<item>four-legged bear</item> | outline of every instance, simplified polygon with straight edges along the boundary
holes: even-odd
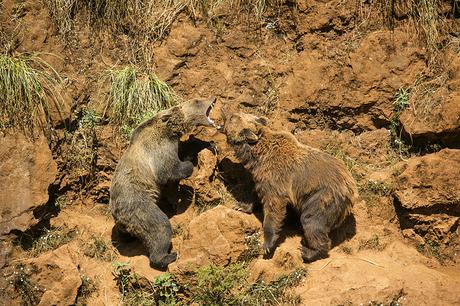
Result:
[[[263,223],[264,239],[264,249],[266,253],[270,253],[274,250],[286,213],[287,205],[290,204],[299,213],[304,235],[304,244],[301,248],[303,259],[308,262],[326,256],[331,246],[331,241],[328,235],[330,231],[339,226],[350,213],[354,202],[357,197],[356,183],[341,161],[317,149],[301,144],[291,133],[274,131],[267,127],[267,119],[248,114],[237,113],[226,118],[224,128],[228,143],[234,148],[236,155],[245,167],[253,176],[257,193],[263,205],[264,217]]]

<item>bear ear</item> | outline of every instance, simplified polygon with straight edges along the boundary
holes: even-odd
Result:
[[[162,122],[167,122],[172,116],[172,114],[170,113],[165,113],[167,114],[163,114],[160,118]]]
[[[162,122],[166,122],[169,121],[174,114],[179,112],[180,111],[178,106],[174,106],[174,107],[167,110],[160,116],[160,118]]]
[[[244,128],[239,134],[243,139],[249,143],[254,143],[258,141],[259,137],[255,134],[249,129],[248,128]]]
[[[259,117],[256,119],[256,123],[257,122],[265,126],[269,125],[268,124],[268,119],[265,117]]]

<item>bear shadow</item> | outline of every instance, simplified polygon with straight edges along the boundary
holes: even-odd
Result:
[[[148,252],[147,250],[139,239],[126,233],[121,230],[118,224],[114,224],[116,225],[112,229],[111,237],[112,241],[112,244],[118,251],[122,256],[131,257],[142,255],[146,255],[148,258]]]
[[[356,234],[356,220],[353,214],[349,214],[346,218],[342,224],[331,232],[329,236],[331,239],[331,249],[336,247],[343,243],[344,242],[352,239]]]

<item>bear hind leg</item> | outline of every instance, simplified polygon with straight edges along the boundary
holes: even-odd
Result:
[[[302,218],[301,221],[303,229],[304,235],[304,245],[301,246],[301,251],[304,261],[309,262],[322,258],[327,257],[328,252],[331,246],[331,241],[328,235],[328,232],[324,224],[319,220],[312,218]]]
[[[172,262],[176,260],[177,256],[175,252],[170,252],[171,247],[172,229],[169,219],[161,210],[158,206],[150,206],[150,211],[153,211],[153,215],[151,219],[152,224],[150,224],[148,231],[145,231],[146,235],[143,240],[149,252],[149,257],[151,265],[155,268],[164,269]]]
[[[140,205],[129,214],[124,216],[123,224],[124,224],[127,231],[132,235],[140,239],[149,252],[149,258],[152,267],[159,269],[165,269],[169,263],[175,261],[177,256],[174,252],[170,253],[172,233],[172,228],[168,218],[164,212],[156,205],[149,205],[146,203],[139,203]]]

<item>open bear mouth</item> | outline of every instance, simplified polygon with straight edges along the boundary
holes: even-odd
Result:
[[[216,126],[213,120],[209,117],[216,102],[216,98],[214,97],[212,98],[211,99],[211,103],[209,107],[207,108],[206,113],[206,117],[208,121],[211,125]]]

